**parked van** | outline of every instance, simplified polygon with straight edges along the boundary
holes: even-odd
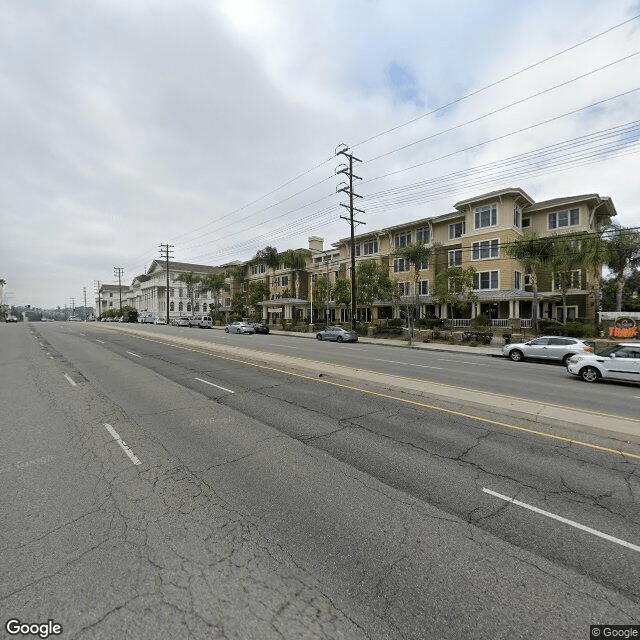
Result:
[[[154,314],[149,312],[141,312],[138,316],[138,322],[141,323],[149,323],[153,324],[154,322]]]
[[[191,326],[194,326],[202,328],[213,328],[212,318],[207,315],[203,316],[196,316],[190,319]]]

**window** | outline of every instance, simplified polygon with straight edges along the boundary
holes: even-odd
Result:
[[[410,296],[411,294],[411,282],[407,281],[408,282],[399,282],[398,285],[398,292],[400,296]]]
[[[481,207],[475,208],[475,227],[476,229],[493,226],[497,225],[497,206],[494,204]]]
[[[581,289],[581,270],[572,270],[569,276],[569,280],[567,284],[567,289]],[[558,273],[554,273],[553,284],[553,290],[560,290],[564,288],[564,284],[565,274],[561,272],[556,272]]]
[[[172,300],[170,303],[170,311],[174,311],[174,303]]]
[[[410,270],[410,260],[403,258],[396,258],[393,263],[394,273],[402,272],[406,272]]]
[[[191,312],[191,304],[189,301],[186,306],[186,310],[187,312]]]
[[[487,289],[499,289],[499,282],[498,271],[493,271],[479,272],[474,275],[474,288],[478,290]]]
[[[457,249],[448,251],[448,267],[458,266],[462,266],[462,249]]]
[[[568,210],[566,210],[550,213],[548,217],[548,221],[549,229],[552,229],[570,226],[575,226],[579,225],[579,208]]]
[[[519,206],[515,206],[514,209],[513,225],[518,228],[522,227],[521,226],[521,210]]]
[[[411,244],[411,232],[404,232],[400,233],[396,233],[394,236],[394,245],[396,249],[406,246]]]
[[[202,311],[205,312],[207,312],[207,303],[203,303],[202,307]]]
[[[416,241],[421,244],[428,244],[430,241],[430,229],[428,226],[423,228],[417,229],[416,234]]]
[[[179,288],[179,297],[182,298],[183,296],[183,289],[181,288]]]
[[[419,287],[420,295],[429,295],[429,281],[427,280],[422,280],[420,281],[419,282]]]
[[[361,254],[361,250],[360,243],[355,243],[355,257],[359,257]]]
[[[518,271],[514,271],[514,289],[517,290],[521,290],[522,288],[522,273]]]
[[[289,276],[282,276],[281,281],[281,285],[284,286],[288,286],[289,280]]]
[[[531,219],[529,218],[523,218],[522,221],[522,228],[527,228],[531,226]]]
[[[374,254],[378,252],[378,243],[377,239],[373,239],[365,242],[363,242],[363,251],[364,255],[370,255]]]
[[[170,288],[170,297],[174,297],[175,291],[175,289],[174,288]]]
[[[458,238],[464,235],[466,231],[465,226],[465,221],[449,224],[449,239],[453,239]]]
[[[532,279],[531,274],[526,274],[524,277],[524,283],[525,287],[527,286],[531,286],[532,284]]]
[[[195,312],[199,312],[200,309],[199,304],[200,303],[195,303],[195,307],[194,310]]]
[[[109,307],[113,307],[113,303],[111,300],[109,303]]]
[[[110,293],[109,296],[111,298],[113,298],[113,293]]]
[[[178,309],[179,312],[182,312],[183,310],[183,303],[181,302],[179,302]]]
[[[226,299],[225,297],[225,305],[226,307],[230,307],[231,305],[231,298],[227,297]]]
[[[499,238],[490,240],[473,243],[472,248],[472,260],[479,260],[499,257]]]

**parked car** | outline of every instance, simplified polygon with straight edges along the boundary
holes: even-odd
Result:
[[[174,318],[170,323],[174,326],[185,326],[189,327],[190,325],[190,319],[187,317],[177,317],[179,318]]]
[[[6,315],[5,318],[5,323],[16,323],[18,322],[18,318],[16,316],[12,315]]]
[[[522,343],[514,343],[506,345],[502,351],[502,355],[509,358],[513,361],[518,362],[529,358],[534,359],[549,360],[561,362],[565,363],[573,355],[589,353],[593,353],[593,348],[581,340],[576,338],[559,336],[545,336]]]
[[[138,318],[138,322],[141,323],[149,323],[153,324],[154,322],[154,316],[152,313],[144,312],[139,314]]]
[[[162,317],[156,317],[153,322],[156,325],[165,325],[166,323],[166,319]]]
[[[191,323],[191,326],[194,326],[202,328],[213,328],[212,318],[206,314],[202,316],[197,316],[190,319]]]
[[[254,334],[255,330],[253,324],[245,322],[236,321],[230,324],[225,328],[225,332],[229,333],[246,334]]]
[[[324,340],[328,341],[347,342],[358,342],[358,334],[354,331],[345,329],[339,326],[330,326],[320,331],[316,334],[316,338],[321,341]]]
[[[257,334],[269,334],[270,331],[268,326],[266,324],[262,323],[253,323],[254,332]]]
[[[605,379],[640,382],[640,343],[620,343],[607,349],[600,354],[581,354],[572,356],[567,363],[568,372],[579,377],[586,382],[596,382],[601,378]]]

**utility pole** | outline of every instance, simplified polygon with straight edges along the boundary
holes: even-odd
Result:
[[[168,244],[159,244],[161,258],[165,258],[166,276],[166,322],[168,326],[170,321],[169,314],[169,257],[174,257],[169,255],[172,253],[171,249],[175,246]]]
[[[121,280],[124,270],[124,268],[118,267],[114,267],[114,275],[117,275],[118,279],[119,287],[119,303],[120,307],[119,311],[121,315],[122,313],[122,297],[121,284]]]
[[[365,214],[364,210],[358,209],[354,207],[354,197],[361,198],[363,197],[355,193],[353,189],[353,179],[363,179],[353,174],[353,161],[361,162],[363,161],[348,153],[349,148],[345,144],[341,144],[335,150],[336,156],[342,155],[349,159],[349,166],[343,165],[336,168],[336,174],[343,174],[349,177],[349,184],[341,183],[338,185],[337,192],[342,192],[349,195],[349,205],[340,202],[340,205],[349,209],[349,217],[340,216],[341,219],[347,220],[350,224],[351,278],[351,320],[352,328],[355,332],[356,326],[357,302],[355,255],[355,225],[365,223],[354,219],[354,212]]]
[[[86,289],[86,285],[84,288],[83,286],[84,304],[84,320],[86,323],[87,319],[87,306]]]
[[[71,296],[70,300],[72,308],[72,316],[75,317],[75,298]]]
[[[100,320],[101,310],[101,282],[99,281],[94,281],[94,285],[97,289],[98,299],[98,308],[96,317],[96,321]]]

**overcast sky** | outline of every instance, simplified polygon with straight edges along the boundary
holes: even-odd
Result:
[[[358,167],[362,231],[449,212],[457,201],[502,187],[521,187],[537,201],[584,193],[612,196],[621,225],[640,226],[640,97],[640,21],[638,0],[544,0],[521,2],[510,0],[212,0],[0,0],[0,278],[7,279],[8,303],[52,307],[81,302],[85,286],[92,301],[95,281],[114,283],[114,267],[123,267],[126,284],[158,258],[158,244],[172,243],[175,260],[213,265],[250,258],[267,244],[281,250],[307,246],[308,235],[324,236],[326,245],[348,235],[336,189],[337,145],[345,142],[362,162]]]

